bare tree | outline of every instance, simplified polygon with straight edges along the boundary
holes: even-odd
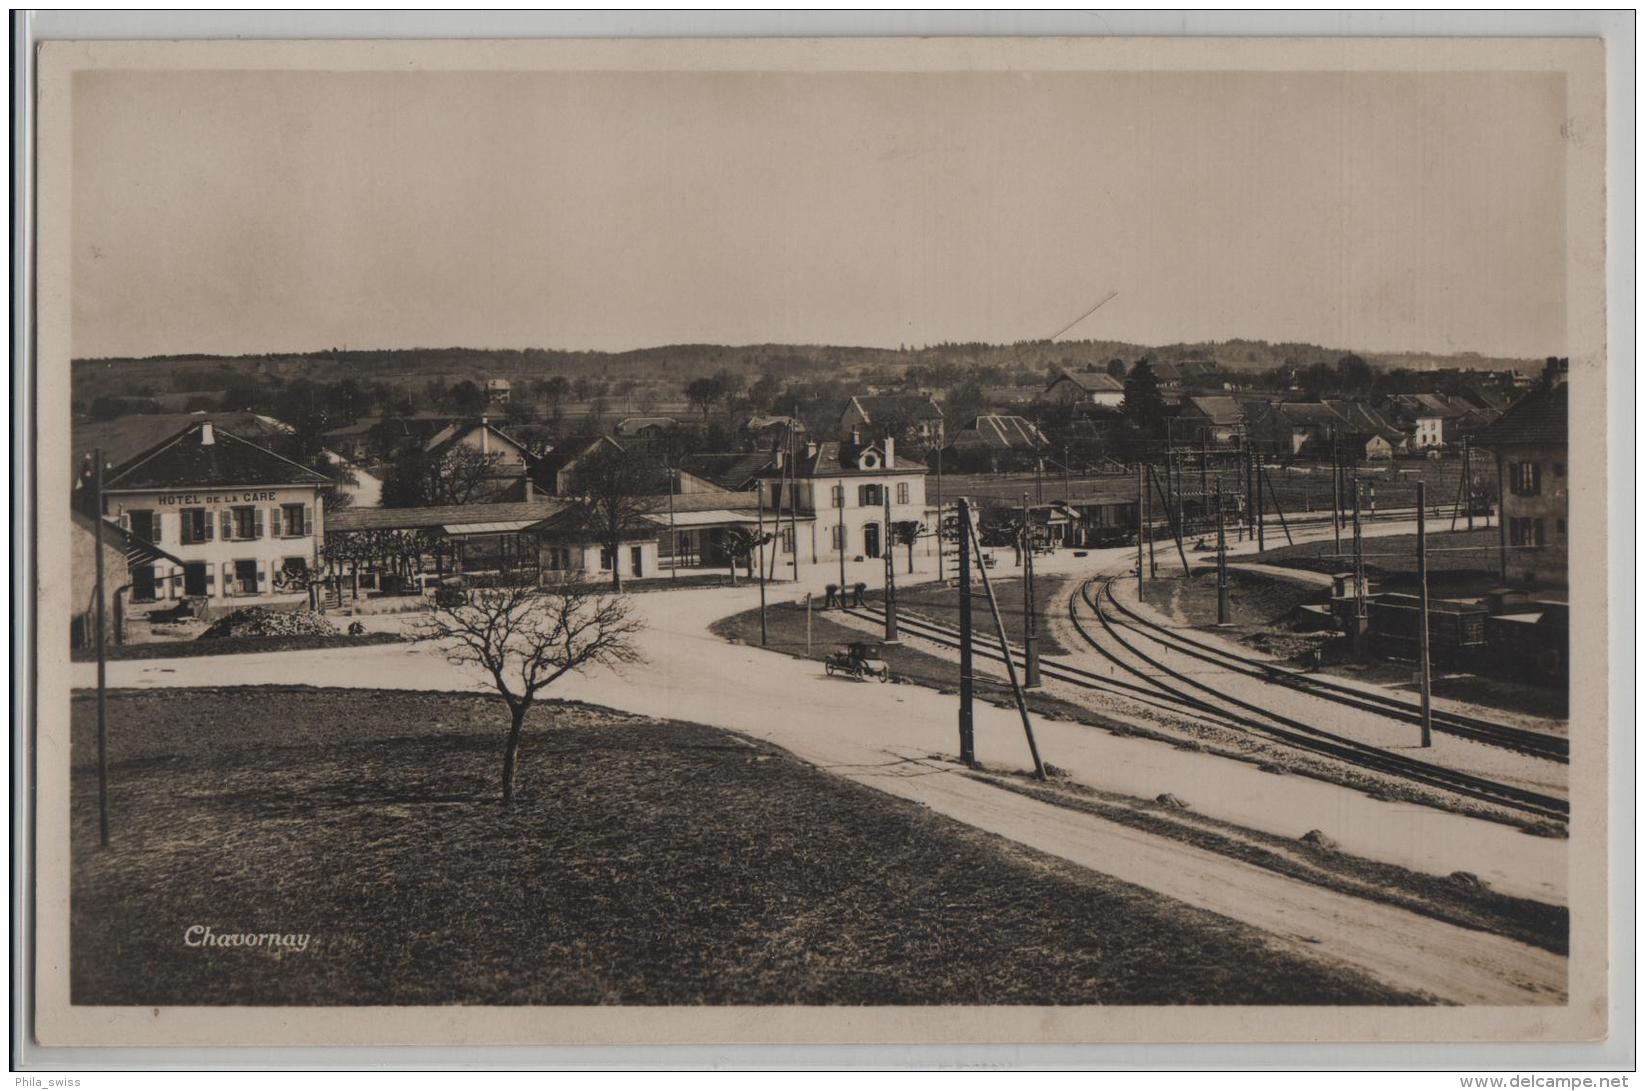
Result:
[[[896,542],[902,544],[907,547],[908,567],[908,573],[914,573],[914,547],[925,532],[924,524],[918,520],[899,521],[892,524],[892,534]]]
[[[633,639],[644,627],[632,614],[628,597],[595,592],[574,573],[557,583],[546,586],[524,583],[473,589],[460,604],[436,607],[415,631],[416,639],[440,642],[450,662],[482,667],[509,710],[511,722],[502,760],[502,801],[511,805],[520,742],[526,715],[539,694],[565,675],[592,666],[618,667],[643,660]]]
[[[404,452],[392,466],[383,490],[383,504],[388,507],[435,506],[459,505],[477,501],[490,486],[497,484],[502,476],[504,457],[501,452],[484,452],[468,444],[458,443],[436,456],[414,449]]]
[[[613,589],[621,591],[621,566],[618,561],[623,543],[632,540],[638,534],[654,537],[658,528],[644,517],[658,506],[654,494],[663,488],[654,461],[635,449],[626,449],[613,443],[601,443],[596,450],[578,461],[571,475],[570,490],[574,497],[575,518],[581,529],[609,551]]]

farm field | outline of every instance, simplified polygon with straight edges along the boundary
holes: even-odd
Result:
[[[74,702],[72,997],[83,1005],[237,1004],[1088,1003],[1391,1004],[1421,1002],[1337,965],[1296,952],[1239,923],[1048,857],[800,763],[784,751],[722,730],[557,702],[538,705],[528,725],[517,804],[506,809],[495,799],[502,716],[495,700],[467,695],[278,687],[118,692],[111,697],[113,846],[97,848],[92,701],[83,693]],[[306,934],[305,948],[189,947],[182,939],[197,924],[221,933]]]

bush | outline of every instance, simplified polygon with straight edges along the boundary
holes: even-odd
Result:
[[[278,611],[263,607],[246,607],[222,617],[201,633],[199,639],[215,639],[237,637],[310,636],[327,636],[338,635],[338,628],[317,612],[306,610]]]

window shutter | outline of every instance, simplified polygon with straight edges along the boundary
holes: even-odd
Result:
[[[1541,489],[1542,464],[1539,462],[1531,463],[1532,469],[1532,482],[1531,495],[1540,495]]]
[[[283,516],[282,510],[278,505],[269,509],[269,516],[270,536],[276,538],[283,537],[283,532],[282,520]]]
[[[162,543],[162,529],[163,517],[160,512],[156,511],[151,514],[149,521],[150,542],[157,545]]]
[[[234,593],[234,565],[232,561],[222,563],[222,593],[224,597],[231,597]]]
[[[253,537],[259,539],[265,537],[265,514],[262,508],[259,507],[254,509],[254,532]]]
[[[268,575],[269,562],[259,560],[256,564],[256,584],[259,593],[263,593],[266,587],[266,583]]]
[[[221,536],[224,541],[231,540],[235,537],[233,523],[233,515],[231,509],[222,509],[219,514],[221,526]],[[210,519],[209,512],[207,518]]]
[[[312,509],[311,505],[305,504],[303,507],[303,522],[300,535],[309,536],[314,533],[314,527]]]

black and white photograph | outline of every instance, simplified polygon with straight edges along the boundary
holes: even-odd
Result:
[[[1608,661],[1604,49],[1598,41],[943,41],[49,43],[40,55],[39,630],[37,1020],[42,1044],[377,1044],[753,1041],[1587,1041],[1607,1035]]]

